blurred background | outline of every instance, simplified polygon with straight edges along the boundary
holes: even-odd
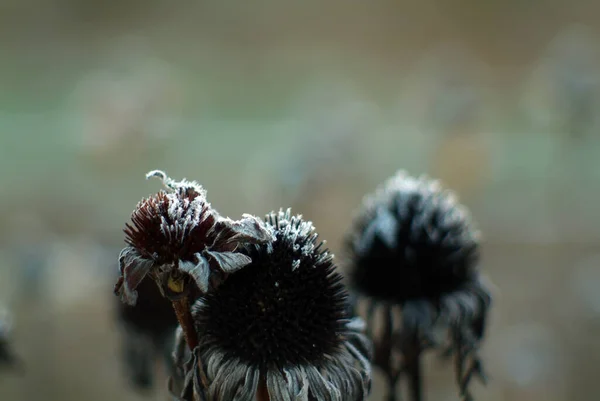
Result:
[[[243,212],[261,215],[287,205],[311,220],[333,251],[339,255],[341,239],[362,196],[399,169],[440,178],[470,208],[485,236],[482,267],[497,287],[496,302],[483,354],[492,380],[487,387],[475,386],[476,399],[495,401],[597,400],[600,392],[600,214],[599,59],[600,3],[589,0],[546,0],[484,2],[472,0],[179,1],[0,0],[0,204],[0,302],[14,314],[13,344],[27,366],[26,375],[4,372],[0,377],[1,401],[71,400],[165,400],[162,381],[154,393],[138,394],[127,385],[120,362],[120,332],[113,313],[117,254],[124,243],[123,227],[138,200],[160,189],[160,182],[143,179],[147,170],[162,169],[175,178],[195,179],[207,188],[209,200],[223,214],[237,219]],[[426,395],[429,401],[458,401],[452,370],[433,355],[427,360]],[[382,379],[377,375],[372,400],[381,399]]]

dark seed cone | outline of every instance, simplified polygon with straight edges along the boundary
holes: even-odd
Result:
[[[191,358],[185,363],[181,337],[175,353],[183,371],[178,384],[171,388],[180,388],[181,400],[253,401],[259,392],[273,401],[294,399],[305,400],[364,400],[370,389],[370,369],[371,345],[362,332],[364,326],[360,318],[349,318],[348,313],[347,294],[334,265],[332,255],[317,242],[317,236],[311,223],[303,221],[300,216],[292,216],[289,211],[269,214],[264,222],[275,232],[275,239],[272,243],[245,246],[242,252],[252,260],[250,264],[232,275],[217,289],[199,300],[194,307],[193,313],[199,344]],[[203,376],[209,387],[200,388]]]
[[[204,189],[197,183],[188,181],[176,182],[169,178],[162,171],[149,172],[148,177],[156,176],[162,179],[167,189],[138,203],[132,215],[132,223],[126,225],[125,233],[128,246],[121,251],[119,258],[121,276],[115,287],[115,292],[125,302],[133,306],[137,300],[137,287],[148,274],[156,281],[163,295],[173,301],[187,297],[190,290],[196,288],[205,293],[222,282],[225,277],[248,264],[250,259],[237,251],[238,246],[249,243],[264,243],[271,240],[271,234],[258,219],[248,215],[237,221],[220,216],[207,201]]]
[[[402,375],[408,376],[412,400],[421,400],[421,379],[420,356],[425,349],[446,346],[455,353],[458,381],[462,396],[469,398],[467,388],[473,372],[483,375],[476,352],[483,337],[487,312],[491,302],[489,290],[483,285],[478,268],[479,256],[479,233],[474,227],[467,210],[459,204],[451,192],[443,190],[437,182],[422,178],[414,178],[401,171],[366,199],[345,242],[349,259],[349,275],[352,288],[369,302],[367,321],[371,327],[375,310],[384,310],[384,330],[375,336],[375,364],[385,371],[388,377],[390,400],[395,400],[395,384]],[[391,356],[395,352],[399,352],[401,362],[396,364]],[[466,359],[471,359],[476,368],[465,367]],[[435,334],[441,330],[447,334],[448,341]]]

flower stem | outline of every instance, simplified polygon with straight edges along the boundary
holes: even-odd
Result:
[[[392,315],[393,311],[389,305],[385,305],[384,310],[384,326],[382,335],[376,345],[375,360],[375,364],[381,367],[385,372],[387,380],[387,389],[388,393],[386,399],[388,401],[396,401],[396,386],[398,375],[396,374],[392,365],[392,334],[393,330]]]
[[[197,334],[194,325],[193,320],[190,309],[189,303],[187,297],[183,297],[180,299],[171,302],[180,325],[181,326],[187,343],[191,351],[195,349],[198,344]]]
[[[261,375],[257,392],[256,397],[256,401],[270,401],[270,397],[269,396],[265,378],[264,375]]]
[[[187,296],[171,302],[172,304],[178,320],[181,327],[188,346],[193,354],[195,349],[198,345],[198,338],[190,308]],[[201,369],[200,378],[204,389],[208,389],[209,384],[203,369]],[[202,366],[202,362],[198,351],[197,356],[199,365]]]
[[[421,378],[422,374],[421,369],[421,363],[420,348],[418,344],[415,345],[414,353],[408,356],[406,363],[406,372],[409,377],[409,381],[408,383],[409,387],[410,401],[422,401],[422,382]]]

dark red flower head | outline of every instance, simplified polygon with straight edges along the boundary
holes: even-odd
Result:
[[[237,252],[238,245],[267,243],[272,240],[272,233],[259,219],[245,214],[241,220],[236,221],[220,216],[207,201],[206,192],[198,183],[184,180],[177,182],[168,177],[161,171],[151,171],[146,177],[160,177],[167,189],[139,202],[132,214],[131,224],[127,224],[125,230],[127,247],[121,251],[119,258],[121,276],[115,287],[115,293],[119,295],[124,302],[134,305],[137,299],[136,289],[142,280],[149,274],[156,281],[164,295],[172,299],[182,296],[191,287],[196,287],[203,293],[216,286],[229,274],[234,272],[251,262],[249,257]]]

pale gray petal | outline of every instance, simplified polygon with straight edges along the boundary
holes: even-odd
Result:
[[[293,369],[285,369],[284,372],[287,382],[291,383],[291,387],[292,401],[308,401],[308,380],[305,373],[302,369],[295,368]]]
[[[347,324],[347,328],[349,331],[345,334],[348,343],[352,344],[358,351],[362,356],[368,360],[372,360],[374,351],[372,341],[364,334],[365,326],[364,321],[360,318],[357,317],[350,320],[351,321]]]
[[[254,401],[254,399],[258,389],[258,385],[260,377],[260,373],[258,369],[257,369],[251,367],[247,369],[245,380],[243,385],[239,389],[232,401]]]
[[[119,259],[120,270],[122,275],[122,282],[119,283],[120,287],[116,289],[122,301],[130,305],[136,305],[138,293],[137,293],[136,289],[142,281],[152,269],[154,262],[151,260],[143,258],[133,247],[126,247],[120,252]]]
[[[274,370],[269,370],[267,373],[266,383],[268,390],[270,401],[292,401],[292,392],[290,387],[293,387],[293,379],[289,384],[279,370]]]
[[[200,254],[196,252],[195,256],[199,262],[197,264],[187,261],[179,261],[179,269],[189,274],[195,281],[202,292],[205,293],[208,291],[209,285],[210,271],[210,267],[208,261]]]
[[[220,350],[215,346],[207,346],[205,350],[202,355],[202,359],[207,366],[207,369],[206,369],[209,380],[213,380],[217,374],[221,366],[225,361],[225,353]],[[203,344],[200,345],[203,347]]]
[[[210,384],[208,394],[210,399],[222,401],[233,401],[234,397],[238,394],[239,390],[244,384],[246,372],[250,368],[235,358],[229,358],[223,362],[214,378],[210,379]]]
[[[251,263],[252,259],[248,256],[237,252],[213,252],[206,250],[205,254],[209,255],[218,265],[224,272],[228,273],[232,273]]]
[[[322,371],[327,380],[331,382],[335,388],[337,388],[343,396],[344,401],[353,401],[357,400],[356,393],[361,393],[360,376],[357,371],[355,375],[352,374],[352,365],[353,361],[346,355],[341,355],[335,359],[324,364],[324,368]],[[356,377],[358,377],[358,381],[356,381]]]
[[[178,326],[175,332],[174,350],[172,356],[175,366],[183,366],[186,360],[190,358],[189,348],[186,341],[184,333],[181,327],[182,326]]]
[[[255,244],[265,243],[274,240],[274,235],[271,229],[265,225],[261,219],[255,216],[248,214],[244,214],[241,220],[234,221],[225,217],[223,220],[235,233],[231,239],[227,242],[237,241],[238,242],[247,242]]]
[[[356,389],[360,389],[360,393],[363,396],[357,397],[357,400],[361,400],[367,396],[371,389],[372,378],[371,363],[361,352],[350,343],[346,343],[346,347],[358,365],[357,369],[351,369],[352,374],[351,376],[353,380],[352,386]],[[358,372],[358,375],[353,374]]]
[[[309,391],[317,400],[330,401],[342,401],[341,394],[339,390],[332,386],[330,382],[326,380],[315,366],[306,366],[304,367],[309,384]]]
[[[395,217],[388,209],[382,208],[377,215],[377,216],[371,224],[376,227],[376,233],[382,241],[388,248],[393,249],[397,246],[397,242],[398,221]]]

